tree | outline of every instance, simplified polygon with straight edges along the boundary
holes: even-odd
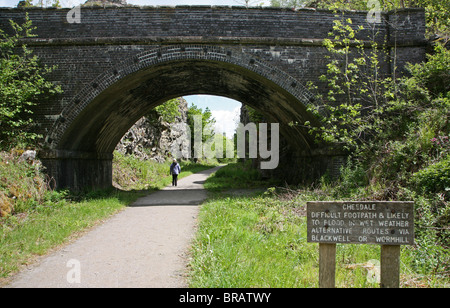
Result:
[[[187,122],[191,132],[191,142],[193,154],[191,157],[199,158],[203,156],[203,148],[196,148],[196,146],[199,146],[207,142],[214,134],[214,128],[215,120],[212,116],[212,114],[208,107],[205,108],[205,111],[193,104],[192,106],[188,108],[187,117]],[[196,144],[194,139],[197,139],[199,134],[201,134],[201,144],[198,143],[198,139]],[[199,126],[201,122],[201,127]]]
[[[26,13],[25,21],[21,26],[12,21],[9,22],[15,34],[9,35],[0,29],[0,132],[0,148],[12,147],[16,145],[25,146],[36,142],[39,136],[31,131],[33,123],[31,116],[33,114],[32,107],[36,105],[40,101],[46,100],[51,96],[62,92],[61,87],[43,78],[55,69],[55,67],[41,66],[38,58],[25,44],[21,44],[20,39],[34,37],[32,23]]]
[[[176,98],[168,101],[154,108],[154,109],[160,117],[161,116],[163,121],[170,123],[174,122],[176,117],[181,115],[179,108],[179,100],[180,99]]]
[[[387,94],[392,92],[386,91],[393,81],[389,77],[381,78],[380,73],[379,47],[376,42],[372,41],[370,48],[365,48],[363,41],[357,39],[357,32],[364,29],[361,25],[355,30],[352,25],[352,21],[348,17],[345,21],[335,20],[333,28],[329,34],[330,39],[324,39],[324,45],[328,51],[327,73],[319,77],[322,82],[326,83],[328,91],[326,95],[316,94],[317,104],[308,108],[325,124],[321,127],[310,127],[310,132],[316,135],[317,139],[336,144],[340,144],[345,148],[354,148],[376,133],[376,123],[380,115],[382,106]],[[316,90],[318,85],[310,83],[310,89]],[[305,122],[304,126],[309,126],[310,122]]]

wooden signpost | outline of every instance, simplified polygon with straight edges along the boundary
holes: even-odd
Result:
[[[336,250],[336,243],[377,244],[381,245],[381,287],[390,288],[399,287],[400,245],[412,245],[414,241],[414,202],[352,201],[350,202],[307,202],[307,242],[319,242],[319,287],[329,288],[335,286]]]

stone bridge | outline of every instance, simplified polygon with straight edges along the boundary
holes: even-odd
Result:
[[[49,78],[62,86],[64,93],[50,101],[41,102],[34,112],[38,130],[44,137],[44,150],[40,155],[49,175],[55,179],[57,186],[78,189],[85,187],[106,187],[112,185],[112,152],[123,134],[141,117],[154,107],[174,97],[196,94],[219,95],[235,99],[263,113],[270,122],[280,123],[280,131],[292,151],[289,160],[295,160],[304,177],[319,176],[327,170],[333,174],[345,158],[344,154],[316,144],[303,128],[288,125],[291,121],[319,124],[307,111],[307,105],[313,103],[312,94],[303,86],[309,81],[318,82],[318,77],[326,71],[326,51],[322,43],[332,29],[334,19],[351,18],[355,27],[361,25],[368,29],[360,33],[362,39],[366,39],[376,32],[375,40],[386,46],[386,52],[397,56],[395,65],[401,69],[405,63],[423,61],[426,45],[424,37],[425,27],[424,10],[412,9],[381,13],[382,23],[368,25],[366,12],[333,12],[324,10],[194,6],[172,7],[153,7],[81,8],[78,23],[68,23],[69,9],[0,9],[0,28],[10,31],[9,18],[21,24],[27,12],[36,27],[37,37],[24,40],[45,64],[58,66]],[[384,73],[389,74],[395,63],[389,59],[383,63]],[[319,83],[324,92],[327,86]]]

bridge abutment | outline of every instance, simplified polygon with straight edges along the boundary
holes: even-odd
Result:
[[[71,190],[78,191],[86,189],[100,189],[112,187],[112,154],[105,154],[69,151],[53,150],[51,151],[43,151],[38,154],[45,169],[45,171],[49,178],[50,185],[56,189],[63,189],[70,188]]]
[[[298,175],[298,181],[302,183],[311,183],[320,180],[324,176],[331,180],[336,180],[340,178],[341,172],[341,168],[344,167],[350,154],[341,153],[333,154],[325,153],[327,154],[321,154],[310,156],[299,156],[297,161],[299,165],[299,169],[297,171]]]
[[[286,150],[281,154],[279,167],[275,169],[263,171],[263,176],[268,178],[273,177],[279,178],[284,180],[289,184],[311,184],[318,181],[325,176],[331,180],[338,180],[341,174],[341,168],[345,166],[351,153],[342,149],[338,149],[331,147],[324,147],[305,151]]]

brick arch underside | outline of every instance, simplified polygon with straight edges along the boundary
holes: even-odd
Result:
[[[262,112],[270,122],[280,123],[280,130],[289,143],[300,150],[309,150],[313,145],[313,141],[302,128],[288,126],[289,121],[318,123],[306,110],[311,94],[294,78],[247,55],[233,50],[203,47],[190,48],[180,47],[160,48],[127,60],[104,74],[94,81],[81,92],[62,113],[63,120],[56,124],[50,138],[54,138],[53,149],[73,152],[107,154],[112,152],[122,136],[137,120],[158,105],[172,98],[195,94],[206,94],[223,96],[235,99]]]

